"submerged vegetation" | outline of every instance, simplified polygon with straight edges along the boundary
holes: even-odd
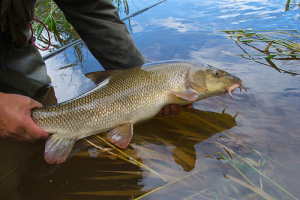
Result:
[[[300,3],[297,2],[297,0],[294,0],[290,1],[292,0],[287,0],[285,11],[288,11],[294,8],[294,7],[298,7],[299,8],[300,7]]]
[[[6,174],[1,177],[0,175],[0,181],[2,181],[4,179],[16,170],[18,167],[16,167],[10,171]]]
[[[88,151],[77,152],[76,157],[93,159],[110,166],[136,165],[139,170],[127,168],[123,170],[103,169],[96,171],[94,177],[85,177],[86,181],[98,181],[96,185],[97,189],[81,190],[63,195],[88,195],[106,197],[123,196],[135,199],[160,199],[183,199],[187,200],[202,199],[297,199],[289,189],[279,172],[282,168],[299,176],[299,172],[293,171],[276,160],[272,155],[267,142],[263,145],[251,140],[241,141],[236,134],[231,134],[230,130],[238,127],[236,116],[223,113],[195,110],[190,111],[183,111],[179,117],[175,117],[155,119],[150,122],[137,126],[131,147],[124,150],[118,149],[106,142],[105,136],[96,136],[86,139]],[[286,70],[278,65],[277,61],[284,61],[299,60],[300,52],[300,33],[296,30],[225,30],[224,32],[232,39],[243,52],[242,54],[235,54],[242,57],[273,68],[280,72],[298,76],[300,73],[290,70]],[[73,40],[75,32],[64,18],[63,14],[52,0],[40,0],[36,11],[42,20],[54,34],[61,46]],[[126,0],[111,0],[117,6],[119,11],[123,9],[125,13],[129,14],[129,8]],[[42,34],[43,28],[40,24],[36,28],[40,41],[46,41]],[[0,181],[5,181],[18,167],[0,176]],[[286,10],[299,5],[296,1],[287,0]],[[127,185],[126,189],[109,185],[109,190],[106,185],[113,180],[120,185]],[[147,185],[143,185],[143,179],[150,179]],[[247,120],[240,116],[244,124],[247,124]],[[133,180],[139,184],[135,185],[127,180]],[[219,101],[214,104],[219,106]],[[70,199],[61,197],[59,199]]]
[[[225,30],[220,32],[226,33],[228,37],[234,41],[237,45],[244,53],[242,54],[234,54],[244,58],[248,60],[252,60],[260,64],[267,65],[277,70],[277,71],[287,73],[293,75],[299,75],[300,73],[288,70],[285,70],[277,66],[275,62],[271,61],[274,60],[283,61],[300,60],[300,32],[296,30]],[[261,60],[265,60],[267,62],[262,64]]]
[[[60,31],[68,31],[68,29],[72,29],[72,27],[69,22],[65,19],[65,17],[63,13],[55,3],[53,0],[39,0],[36,7],[35,12],[35,16],[36,14],[40,20],[45,24],[50,32]],[[129,7],[127,1],[128,0],[111,0],[112,4],[116,7],[119,13],[124,12],[127,16],[129,13]],[[37,38],[40,39],[42,32],[44,28],[41,24],[37,23],[35,23],[35,27]],[[59,36],[60,34],[61,36],[62,32],[60,32]]]
[[[102,180],[104,185],[113,180],[121,183],[138,178],[149,179],[153,180],[147,188],[153,188],[145,191],[142,184],[138,186],[132,186],[131,190],[104,191],[100,189],[96,191],[84,191],[72,193],[74,195],[111,196],[127,196],[131,194],[133,199],[171,199],[245,199],[297,199],[288,189],[276,172],[278,166],[284,167],[269,156],[265,149],[254,142],[247,144],[225,132],[236,126],[235,119],[237,115],[233,116],[226,114],[224,109],[222,113],[195,110],[191,111],[182,111],[180,117],[162,118],[137,127],[138,133],[134,135],[133,142],[130,148],[123,150],[118,149],[106,142],[105,137],[95,136],[85,140],[94,147],[93,154],[100,159],[109,159],[111,165],[125,163],[137,165],[141,170],[135,171],[100,171],[98,176],[89,178],[89,180]],[[91,156],[90,153],[79,152],[76,156]],[[225,172],[223,179],[219,177],[219,173]],[[109,173],[107,177],[101,177],[101,173]],[[155,128],[151,128],[151,123],[155,123]]]
[[[40,0],[37,4],[37,9],[36,7],[35,13],[47,27],[49,31],[53,32],[60,29],[65,30],[66,30],[72,27],[71,26],[67,20],[65,18],[62,12],[54,2],[53,0]],[[40,39],[41,34],[44,28],[42,24],[36,23],[36,34],[38,39]]]

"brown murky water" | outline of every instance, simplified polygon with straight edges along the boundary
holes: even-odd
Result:
[[[62,165],[47,165],[43,159],[44,141],[32,144],[0,140],[0,199],[132,199],[137,198],[148,199],[300,199],[299,187],[300,183],[299,154],[300,150],[299,113],[300,81],[299,54],[287,55],[292,51],[283,45],[270,46],[269,53],[265,51],[269,43],[261,42],[244,43],[231,40],[226,33],[218,30],[243,30],[251,28],[255,30],[277,30],[296,29],[299,25],[299,9],[292,6],[287,10],[284,1],[266,1],[262,0],[252,1],[212,1],[200,2],[195,0],[185,1],[169,0],[127,21],[137,45],[148,62],[167,60],[189,60],[214,66],[229,72],[241,78],[248,89],[248,93],[234,92],[235,101],[227,100],[225,96],[211,98],[195,103],[193,110],[182,109],[180,116],[159,117],[135,126],[134,135],[131,145],[121,153],[113,149],[97,137],[87,138],[102,149],[98,149],[83,140],[78,141],[71,157]],[[103,69],[91,55],[83,43],[70,48],[46,61],[48,72],[52,80],[53,89],[49,95],[56,98],[47,98],[47,104],[64,101],[91,89],[94,85],[84,74]],[[128,1],[131,12],[150,5],[138,0],[132,2]],[[290,34],[274,34],[296,42],[300,42],[296,32],[282,31]],[[265,59],[270,55],[277,55],[269,59]],[[107,134],[103,133],[100,137],[105,138]],[[274,33],[259,32],[269,35]]]

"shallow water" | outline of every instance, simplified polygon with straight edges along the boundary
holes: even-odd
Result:
[[[236,43],[219,30],[239,30],[243,29],[264,30],[296,29],[299,25],[299,9],[295,6],[286,11],[285,1],[264,0],[248,1],[233,0],[200,2],[195,0],[184,1],[168,0],[124,22],[126,22],[138,47],[148,62],[167,60],[188,60],[214,66],[229,72],[241,78],[247,88],[247,93],[234,92],[235,101],[227,100],[225,96],[211,98],[195,103],[192,110],[183,110],[179,116],[159,117],[135,126],[133,141],[125,153],[131,157],[130,161],[125,161],[105,151],[99,151],[84,141],[78,141],[71,157],[63,164],[54,166],[46,164],[43,159],[44,142],[32,144],[17,143],[1,139],[0,155],[1,159],[0,178],[0,191],[1,199],[132,199],[147,194],[143,199],[263,199],[271,196],[277,199],[300,199],[299,187],[300,183],[299,156],[300,148],[299,99],[300,95],[299,60],[286,56],[277,56],[270,60],[264,59],[266,55],[262,51],[267,47],[266,43]],[[89,72],[104,70],[87,49],[85,45],[81,43],[51,58],[46,61],[49,76],[51,77],[56,99],[48,99],[47,104],[64,101],[76,96],[94,87],[93,83],[83,75]],[[140,0],[129,1],[130,14],[151,4]],[[150,167],[153,171],[141,166],[134,165],[134,158]],[[110,147],[94,138],[88,139],[104,148]],[[295,42],[299,42],[297,37],[284,36]],[[121,18],[126,16],[121,7],[120,12]],[[114,150],[112,152],[120,156],[122,155]]]

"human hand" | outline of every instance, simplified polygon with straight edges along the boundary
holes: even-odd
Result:
[[[166,106],[156,115],[159,116],[165,116],[174,115],[178,115],[180,112],[179,106],[175,104],[171,104]],[[193,106],[193,104],[189,104],[185,106],[182,107],[189,109],[191,109]]]
[[[31,114],[31,110],[35,108],[42,107],[42,105],[36,101],[28,97],[14,94],[8,94],[0,92],[0,137],[4,138],[8,138],[17,141],[24,141],[33,142],[37,139],[45,139],[49,137],[49,134],[42,130],[32,119],[30,115]]]

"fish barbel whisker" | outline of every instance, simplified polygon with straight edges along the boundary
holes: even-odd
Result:
[[[225,96],[227,97],[227,96],[226,92],[227,93],[231,96],[234,101],[235,101],[234,97],[233,97],[232,93],[236,88],[240,88],[240,92],[241,92],[243,87],[247,93],[247,90],[245,86],[241,83],[236,83],[234,84],[233,84],[227,87],[225,91]]]
[[[247,90],[245,86],[241,83],[242,88],[243,87],[246,92],[247,92]]]

